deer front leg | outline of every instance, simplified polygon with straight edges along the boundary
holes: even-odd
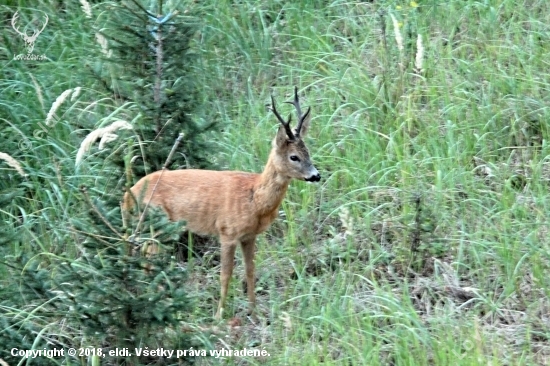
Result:
[[[233,270],[235,252],[237,244],[237,241],[220,238],[221,248],[221,265],[220,284],[221,282],[220,298],[218,308],[215,317],[216,320],[220,320],[223,316],[223,312],[228,290],[229,282],[230,282]]]
[[[255,250],[255,241],[256,237],[255,236],[249,239],[241,241],[241,247],[243,254],[245,266],[247,286],[247,291],[249,303],[249,311],[252,317],[256,317],[254,313],[256,300],[255,295],[255,266],[254,262]]]

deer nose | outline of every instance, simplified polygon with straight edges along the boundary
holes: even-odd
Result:
[[[316,174],[310,177],[305,179],[306,181],[311,182],[317,182],[321,180],[321,177],[319,173],[316,173]]]

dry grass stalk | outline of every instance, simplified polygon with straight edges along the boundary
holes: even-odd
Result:
[[[292,321],[290,316],[288,312],[283,311],[279,317],[279,318],[282,322],[284,326],[284,327],[287,331],[291,331],[293,327],[292,325]]]
[[[415,59],[415,71],[420,74],[420,73],[424,72],[423,67],[424,48],[421,34],[418,34],[417,39],[417,51]]]
[[[399,23],[392,13],[390,15],[394,28],[395,38],[399,51],[402,52],[404,48],[403,45],[403,38],[400,30],[400,26]]]
[[[82,88],[80,87],[76,87],[74,90],[74,91],[71,97],[70,101],[73,102],[77,99],[80,94]]]
[[[85,0],[80,0],[80,2],[82,5],[81,7],[87,18],[92,18],[92,14],[91,5]]]
[[[73,89],[67,89],[60,95],[57,98],[50,109],[50,110],[47,115],[46,121],[45,122],[47,126],[51,126],[50,125],[53,120],[55,113],[57,110],[61,105],[69,96],[73,91]]]
[[[117,120],[107,127],[99,128],[95,130],[88,134],[81,144],[76,156],[75,165],[79,165],[83,159],[84,155],[88,152],[93,144],[99,139],[101,139],[99,148],[102,149],[106,143],[113,141],[118,137],[114,132],[120,129],[133,129],[133,127],[127,122],[123,120]]]
[[[111,133],[105,133],[101,138],[98,149],[101,150],[106,146],[104,145],[115,140],[118,138],[118,135]]]
[[[45,111],[45,105],[41,88],[40,87],[40,86],[32,73],[29,73],[29,74],[31,78],[37,94],[37,97],[41,105],[43,111],[44,109]]]
[[[21,176],[25,177],[26,175],[21,166],[20,163],[7,153],[0,152],[0,160],[1,160],[5,161],[8,165],[16,170]]]
[[[112,50],[109,50],[108,46],[108,42],[106,38],[100,33],[96,33],[96,39],[101,48],[102,53],[107,57],[109,58],[112,54]]]
[[[345,231],[344,233],[344,237],[349,236],[353,236],[354,232],[353,227],[354,226],[353,222],[353,218],[350,213],[349,209],[347,207],[343,207],[342,209],[341,207],[339,214],[338,213],[342,226],[342,227]]]

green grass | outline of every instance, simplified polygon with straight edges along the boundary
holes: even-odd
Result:
[[[403,1],[350,2],[303,1],[298,4],[283,1],[185,2],[180,5],[203,20],[193,46],[199,60],[197,70],[205,96],[196,118],[221,120],[224,132],[211,136],[219,150],[213,155],[220,168],[261,172],[278,124],[266,108],[271,92],[281,101],[291,96],[294,84],[299,87],[304,105],[312,107],[313,118],[307,144],[323,179],[317,186],[294,181],[281,208],[283,215],[258,242],[257,261],[259,323],[245,319],[246,296],[240,284],[244,273],[240,255],[234,275],[228,312],[242,319],[242,327],[220,327],[216,348],[264,347],[271,355],[263,359],[229,359],[219,364],[328,365],[545,365],[550,360],[548,317],[550,240],[548,227],[550,167],[547,46],[550,36],[550,6],[544,0],[425,1],[414,7]],[[98,62],[99,49],[78,7],[59,15],[52,4],[43,7],[51,16],[51,23],[36,42],[35,51],[58,57],[52,62],[32,66],[3,57],[0,106],[3,125],[0,135],[10,147],[27,137],[34,149],[5,151],[21,162],[29,177],[25,184],[39,189],[0,212],[9,227],[26,226],[24,245],[13,245],[13,253],[35,250],[44,254],[64,249],[68,258],[76,255],[75,236],[65,225],[78,208],[80,173],[74,170],[74,158],[83,135],[81,128],[94,128],[109,113],[132,119],[138,111],[97,93],[85,67]],[[219,268],[212,261],[196,262],[187,285],[196,300],[196,310],[184,321],[207,327],[216,308]],[[79,101],[63,104],[61,120],[40,140],[31,135],[59,94],[78,85],[84,89]],[[414,72],[417,33],[422,35],[425,50],[422,73]],[[404,51],[397,48],[390,12],[402,25]],[[3,163],[0,167],[8,178],[0,183],[2,193],[9,189],[16,173]],[[83,170],[91,176],[102,174],[101,164]],[[198,364],[217,364],[215,359],[201,359]],[[101,22],[98,4],[93,15]]]

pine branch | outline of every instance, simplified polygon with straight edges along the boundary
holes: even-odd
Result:
[[[119,239],[123,239],[123,237],[107,220],[99,211],[96,206],[92,203],[87,193],[87,189],[86,186],[81,186],[80,190],[83,194],[85,198],[86,202],[103,222],[114,234],[118,236]]]

